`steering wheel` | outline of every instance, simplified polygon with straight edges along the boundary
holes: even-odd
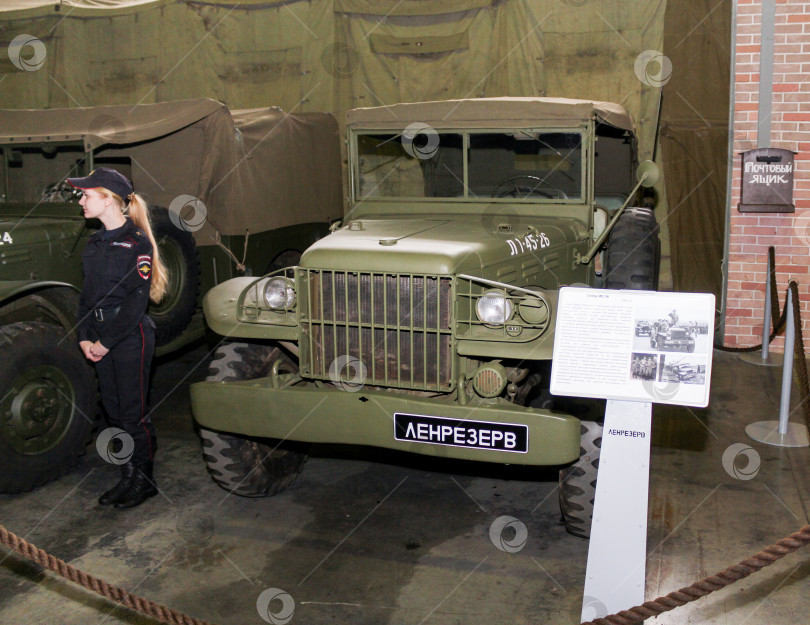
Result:
[[[534,175],[521,174],[509,177],[503,180],[496,185],[490,195],[491,197],[502,198],[510,196],[514,198],[525,198],[535,194],[552,199],[567,199],[565,192],[557,188],[551,186],[546,180]]]

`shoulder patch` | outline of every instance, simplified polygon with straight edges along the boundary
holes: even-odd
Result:
[[[139,274],[144,280],[148,280],[151,274],[152,267],[151,266],[151,257],[148,255],[142,255],[137,257],[137,269]]]

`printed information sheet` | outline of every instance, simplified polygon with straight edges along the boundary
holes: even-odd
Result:
[[[713,294],[639,291],[565,287],[560,290],[557,313],[550,388],[552,394],[559,395],[664,403],[704,407],[708,404],[713,342],[715,299]]]

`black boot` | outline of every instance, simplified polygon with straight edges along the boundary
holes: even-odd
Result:
[[[153,477],[153,462],[148,462],[142,464],[136,465],[134,474],[129,488],[114,504],[114,508],[129,508],[137,506],[158,493]]]
[[[118,501],[120,497],[126,493],[130,489],[132,480],[136,469],[135,465],[131,460],[120,466],[121,480],[98,498],[98,503],[102,505],[109,505]]]

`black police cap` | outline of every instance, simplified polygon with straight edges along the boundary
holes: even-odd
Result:
[[[119,172],[113,169],[100,167],[92,171],[88,176],[80,178],[67,178],[68,183],[74,187],[82,190],[86,189],[103,188],[107,189],[125,200],[134,191],[133,186],[129,179]]]

